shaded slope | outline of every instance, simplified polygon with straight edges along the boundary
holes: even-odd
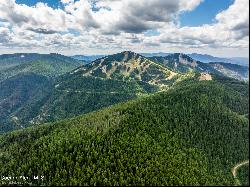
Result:
[[[25,106],[14,115],[22,121],[22,124],[35,124],[45,122],[53,121],[70,117],[89,112],[121,102],[127,101],[138,97],[142,95],[152,93],[157,91],[157,87],[145,84],[138,83],[135,81],[122,81],[109,79],[105,80],[97,78],[91,77],[85,77],[82,76],[78,77],[68,77],[67,79],[63,79],[55,83],[49,95],[46,96],[46,99],[43,98],[34,102],[27,107]],[[33,112],[39,105],[40,102],[43,105],[35,113]],[[34,113],[35,115],[30,115],[30,113]]]
[[[20,74],[10,78],[4,81],[0,82],[0,133],[6,131],[20,128],[23,125],[19,123],[19,119],[13,115],[13,114],[32,100],[36,100],[41,97],[43,97],[45,93],[48,89],[50,84],[50,80],[46,77],[38,75],[31,73],[26,74]]]

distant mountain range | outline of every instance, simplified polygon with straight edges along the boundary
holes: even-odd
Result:
[[[91,62],[97,59],[104,57],[106,55],[91,55],[87,56],[83,55],[74,55],[76,56],[71,56],[71,58],[79,60],[84,61],[87,63]]]
[[[248,66],[249,68],[249,58],[240,57],[228,58],[215,57],[211,55],[203,54],[194,53],[190,54],[185,54],[187,55],[197,61],[198,61],[206,63],[215,62],[219,62],[235,64],[243,66]],[[143,55],[147,57],[161,56],[164,57],[169,55],[172,53],[163,53],[159,52],[161,53],[144,53],[141,55]]]
[[[249,58],[240,57],[228,58],[215,57],[210,55],[204,54],[193,53],[191,54],[186,54],[190,57],[197,61],[204,62],[204,63],[217,62],[222,62],[227,63],[236,64],[249,67]],[[97,59],[104,57],[106,55],[96,55],[88,56],[80,55],[71,56],[71,57],[78,60],[82,60],[86,62],[91,62]],[[149,57],[164,57],[169,55],[172,53],[166,53],[161,52],[157,53],[141,53],[142,56]]]
[[[187,54],[187,55],[196,60],[207,63],[212,62],[222,62],[226,63],[237,64],[243,66],[248,66],[249,68],[249,58],[238,57],[230,58],[225,58],[215,57],[210,55],[202,54],[193,53],[191,54]]]
[[[172,53],[167,53],[160,52],[156,53],[142,53],[140,54],[146,57],[157,57],[155,56],[159,57],[162,56],[160,57],[164,57],[169,55]]]

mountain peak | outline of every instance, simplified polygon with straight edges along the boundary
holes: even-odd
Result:
[[[77,74],[81,73],[80,74],[84,76],[89,76],[107,79],[125,80],[129,80],[133,79],[133,80],[145,82],[152,85],[162,86],[166,86],[170,81],[176,74],[163,66],[154,62],[147,58],[141,55],[131,51],[124,51],[119,53],[112,55],[107,56],[96,60],[89,64],[82,67],[81,70],[77,70]]]
[[[122,52],[121,53],[121,54],[125,54],[128,55],[126,54],[131,55],[140,55],[132,51],[124,51]]]
[[[122,60],[127,61],[128,61],[132,59],[138,59],[136,58],[140,57],[140,55],[134,52],[130,51],[125,51],[120,54],[124,55],[124,59]]]
[[[97,59],[94,62],[93,60],[93,64],[99,63],[102,62],[115,62],[113,61],[119,62],[128,63],[134,60],[138,60],[140,58],[146,58],[134,52],[130,51],[124,51],[122,52],[107,56]]]

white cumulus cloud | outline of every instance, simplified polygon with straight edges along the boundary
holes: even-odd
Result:
[[[177,49],[181,50],[189,48],[204,49],[213,48],[219,49],[236,48],[244,50],[249,47],[249,0],[235,0],[229,8],[222,11],[215,16],[215,22],[212,24],[206,24],[195,27],[181,27],[179,23],[179,16],[185,12],[192,11],[201,4],[205,0],[99,0],[60,0],[61,4],[61,8],[54,8],[50,7],[46,4],[40,2],[33,6],[29,6],[22,4],[17,4],[15,0],[0,0],[0,40],[1,50],[5,45],[7,49],[13,46],[13,49],[17,47],[27,48],[42,49],[46,48],[50,50],[59,49],[77,51],[75,50],[98,51],[106,50],[115,51],[126,49],[134,50],[139,49],[147,51],[153,49],[158,50]],[[151,35],[146,35],[148,31],[153,31],[159,34]]]

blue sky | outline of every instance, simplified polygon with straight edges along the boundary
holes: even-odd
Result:
[[[27,4],[25,5],[31,6],[35,5],[37,2],[41,2],[46,3],[51,7],[58,7],[59,3],[60,5],[60,0],[16,0],[17,3],[22,4]]]
[[[195,10],[191,12],[187,12],[182,14],[180,20],[182,26],[198,26],[204,24],[210,24],[214,22],[214,19],[217,14],[222,11],[227,9],[230,5],[232,5],[234,1],[232,0],[206,0],[200,4]]]

